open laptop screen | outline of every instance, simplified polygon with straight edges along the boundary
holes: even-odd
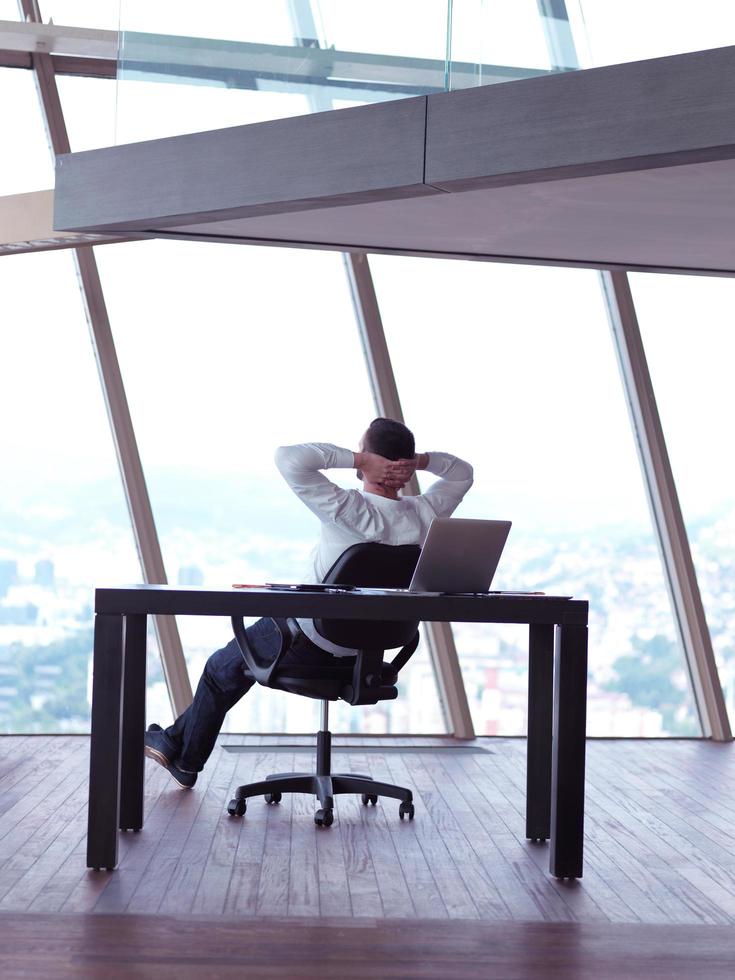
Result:
[[[451,518],[435,518],[431,524],[409,588],[413,592],[484,592],[489,590],[511,527],[511,521],[482,520]]]

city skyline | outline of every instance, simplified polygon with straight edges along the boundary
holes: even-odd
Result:
[[[615,661],[634,653],[637,645],[663,637],[677,655],[671,683],[681,694],[681,709],[673,731],[693,735],[696,730],[683,659],[678,650],[658,556],[651,538],[620,529],[616,538],[603,535],[571,544],[520,533],[501,561],[497,587],[567,589],[590,601],[590,735],[655,735],[669,732],[655,706],[638,703],[641,691],[614,691]],[[66,542],[51,543],[48,524],[45,537],[34,539],[23,529],[24,545],[19,549],[4,521],[0,526],[0,564],[15,550],[19,578],[0,600],[0,609],[37,604],[40,622],[0,625],[0,661],[7,669],[7,652],[16,642],[30,646],[61,641],[77,633],[91,637],[92,585],[139,581],[139,574],[126,577],[137,566],[127,521],[95,518],[82,534],[79,527],[64,522]],[[178,523],[175,519],[162,521],[161,536],[171,582],[176,583],[182,569],[196,570],[205,586],[226,586],[236,579],[295,578],[313,544],[316,521],[296,507],[291,525],[276,505],[269,516],[266,510],[256,534]],[[521,734],[525,729],[526,636],[519,628],[499,627],[479,631],[470,624],[455,624],[455,637],[478,734]],[[442,730],[439,703],[429,662],[424,652],[406,671],[405,694],[399,701],[375,711],[365,713],[361,722],[373,731],[397,731],[421,718],[427,731]],[[228,730],[309,730],[313,706],[301,699],[273,698],[258,691],[232,713]],[[208,654],[228,639],[228,624],[181,619],[180,624],[190,674],[194,683]],[[725,612],[710,624],[725,681],[735,665],[735,614],[721,588],[707,596]],[[170,712],[159,666],[149,657],[151,688],[148,702],[153,713]],[[342,706],[335,719],[349,729],[360,723],[358,714]],[[53,561],[54,582],[37,583],[38,562]],[[711,562],[718,539],[709,538],[700,557]],[[710,593],[718,578],[703,582],[703,591]],[[107,556],[109,579],[99,561],[100,554]],[[6,668],[0,688],[12,688]],[[280,536],[271,530],[280,518]],[[636,603],[625,603],[633,589]]]

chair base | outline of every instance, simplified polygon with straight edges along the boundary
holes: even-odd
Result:
[[[321,807],[314,816],[318,826],[330,826],[333,820],[334,796],[352,793],[361,794],[363,804],[376,803],[379,796],[400,800],[399,815],[402,820],[406,817],[411,821],[415,815],[411,789],[378,781],[366,775],[352,773],[342,774],[329,772],[329,754],[327,750],[326,757],[320,751],[321,761],[327,764],[317,767],[328,771],[313,773],[282,773],[270,775],[264,780],[240,786],[236,789],[235,796],[227,808],[231,816],[243,816],[247,808],[247,799],[258,796],[264,796],[267,803],[279,803],[283,793],[302,793],[311,794],[318,798]],[[331,742],[331,733],[324,731],[319,733],[319,743]]]

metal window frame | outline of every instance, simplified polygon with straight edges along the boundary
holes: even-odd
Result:
[[[95,257],[91,247],[74,248],[74,258],[104,399],[109,419],[121,477],[145,584],[166,584],[167,579],[161,550],[114,343]],[[165,679],[173,710],[178,716],[192,701],[192,691],[176,620],[170,616],[155,616],[154,620]],[[54,66],[50,55],[38,51],[31,56],[40,104],[53,154],[70,153],[69,141],[55,77]],[[19,0],[21,13],[29,22],[42,23],[37,0]]]
[[[730,741],[732,734],[688,539],[661,423],[627,273],[602,271],[600,277],[617,358],[635,437],[647,496],[660,549],[677,630],[685,656],[696,707],[704,736],[717,741]]]
[[[311,86],[317,90],[326,83],[344,99],[365,100],[413,96],[445,90],[447,59],[348,51],[311,44],[312,38],[296,35],[292,46],[165,35],[143,32],[124,32],[134,37],[135,65],[126,64],[126,71],[150,72],[180,80],[201,81],[243,88],[267,88],[273,91],[293,91]],[[118,31],[41,23],[37,21],[0,21],[0,66],[30,68],[30,54],[40,51],[50,54],[57,74],[85,74],[95,77],[115,78],[119,56],[119,36]],[[546,70],[467,62],[453,62],[452,74],[470,84],[478,69],[487,80],[499,82],[546,75]],[[295,4],[292,17],[300,21],[304,12]]]

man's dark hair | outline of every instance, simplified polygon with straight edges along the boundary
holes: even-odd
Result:
[[[415,442],[413,433],[404,424],[392,419],[384,418],[378,418],[372,421],[365,434],[364,445],[365,450],[379,455],[391,460],[410,459],[415,456]]]

